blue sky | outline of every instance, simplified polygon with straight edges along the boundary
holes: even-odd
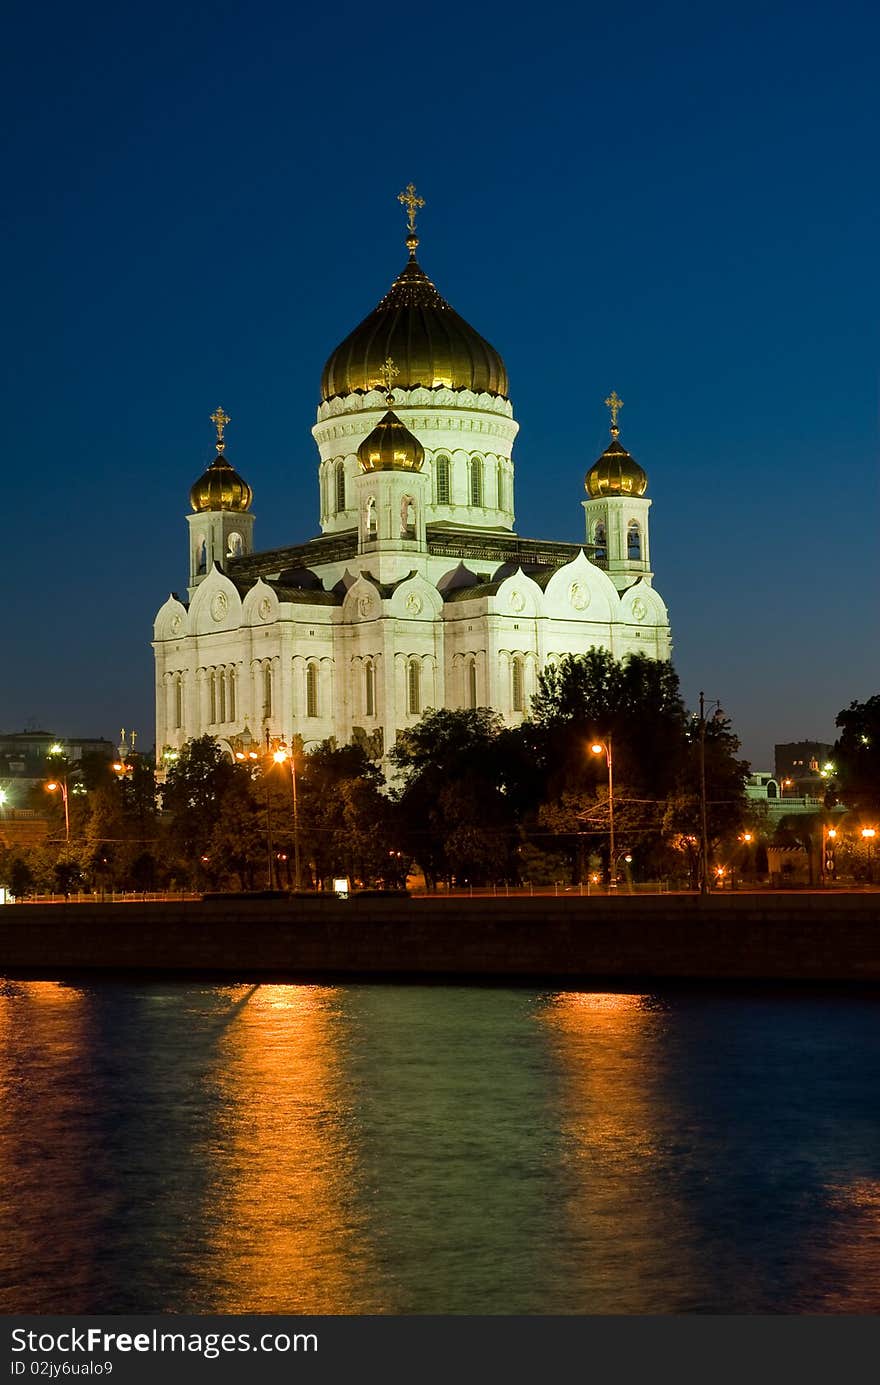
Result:
[[[328,15],[278,4],[149,7],[11,7],[3,65],[7,231],[3,488],[8,602],[0,730],[35,722],[64,734],[112,734],[124,723],[152,741],[151,622],[168,590],[185,588],[187,489],[212,455],[211,411],[220,401],[231,415],[227,453],[254,487],[257,547],[300,541],[317,532],[316,450],[310,435],[324,357],[378,301],[406,258],[397,192],[412,179],[426,199],[419,258],[446,298],[504,354],[521,431],[515,451],[518,532],[535,537],[582,538],[583,475],[607,441],[606,393],[623,396],[622,439],[649,472],[655,582],[671,609],[677,666],[690,704],[701,690],[723,701],[756,764],[769,764],[773,741],[832,736],[835,712],[878,691],[878,206],[878,9],[872,4],[521,6],[367,12],[343,2]]]

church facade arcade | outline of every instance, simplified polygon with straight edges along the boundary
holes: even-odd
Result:
[[[321,534],[305,542],[269,551],[255,552],[251,488],[226,458],[226,413],[215,410],[216,457],[190,490],[188,599],[172,594],[157,614],[154,630],[157,752],[179,749],[187,739],[208,733],[230,747],[242,737],[301,738],[306,748],[332,736],[341,744],[360,740],[376,758],[386,755],[400,731],[416,723],[428,708],[493,707],[510,726],[525,718],[540,672],[547,664],[598,645],[621,657],[633,651],[664,660],[671,653],[668,615],[650,570],[647,476],[619,441],[617,395],[609,396],[612,442],[586,475],[585,544],[523,538],[515,532],[513,445],[517,434],[505,365],[498,352],[446,303],[417,261],[416,211],[422,204],[411,184],[401,198],[407,210],[407,264],[377,308],[336,348],[324,367],[316,425]]]

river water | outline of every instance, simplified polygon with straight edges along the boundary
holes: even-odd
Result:
[[[4,1312],[601,1313],[879,1312],[880,1302],[880,995],[695,990],[621,994],[498,988],[11,981],[0,984],[0,1306]]]

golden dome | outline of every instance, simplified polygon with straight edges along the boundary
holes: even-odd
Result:
[[[591,498],[606,496],[643,496],[647,488],[647,476],[643,468],[626,450],[615,436],[585,477],[585,489]]]
[[[223,454],[219,454],[190,490],[190,501],[193,511],[198,512],[228,510],[242,512],[249,510],[253,497],[253,490],[234,469]]]
[[[423,446],[390,408],[377,425],[358,447],[357,454],[362,470],[366,472],[385,470],[399,470],[420,471],[426,455]]]
[[[241,512],[249,510],[253,497],[253,490],[234,469],[224,455],[225,445],[224,435],[225,427],[231,420],[222,407],[218,407],[210,417],[216,428],[217,439],[216,446],[218,455],[192,487],[190,493],[190,502],[194,512],[222,511],[227,510]]]
[[[411,258],[379,305],[331,354],[321,375],[322,400],[376,388],[381,379],[381,368],[387,358],[392,357],[400,369],[395,384],[405,389],[413,387],[464,389],[508,397],[508,376],[500,355],[442,297],[414,258],[415,238],[410,239]]]

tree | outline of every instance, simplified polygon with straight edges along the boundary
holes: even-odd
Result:
[[[209,734],[187,742],[168,772],[162,794],[162,802],[165,815],[164,832],[167,850],[166,857],[183,874],[197,881],[205,877],[202,858],[209,856],[214,826],[224,796],[242,776],[247,780],[247,771],[226,759],[218,743]]]
[[[503,738],[501,718],[490,708],[428,711],[417,725],[401,733],[390,757],[399,778],[394,790],[399,834],[409,853],[419,863],[429,887],[452,876],[478,883],[509,878],[515,873],[516,818],[504,771],[510,768],[509,739]]]
[[[880,694],[871,697],[865,702],[854,701],[837,715],[836,724],[841,730],[841,735],[835,744],[833,754],[839,782],[841,796],[846,805],[865,815],[875,817],[880,814]]]

